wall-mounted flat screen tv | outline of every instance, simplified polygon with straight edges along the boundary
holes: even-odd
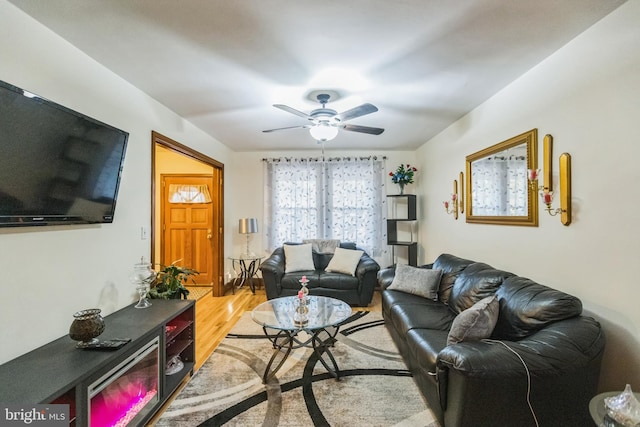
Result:
[[[0,81],[0,227],[72,224],[113,223],[118,192],[129,133],[121,130],[2,81]]]

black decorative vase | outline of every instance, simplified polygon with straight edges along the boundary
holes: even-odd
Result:
[[[74,320],[71,325],[69,331],[70,338],[74,340],[79,341],[76,346],[79,348],[85,348],[98,342],[97,337],[104,331],[105,327],[104,320],[100,314],[102,310],[98,309],[88,309],[76,312],[73,316]]]

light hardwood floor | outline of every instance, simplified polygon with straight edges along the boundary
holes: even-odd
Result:
[[[207,294],[196,301],[195,310],[196,350],[196,357],[195,372],[200,368],[239,319],[246,311],[250,311],[261,303],[267,300],[264,288],[258,288],[254,295],[247,286],[236,290],[235,294],[230,293],[222,297],[213,297],[211,293]],[[353,311],[381,311],[381,303],[380,294],[376,290],[372,303],[367,307],[353,307]],[[190,378],[186,378],[174,394],[147,425],[152,427],[173,399],[186,384]]]

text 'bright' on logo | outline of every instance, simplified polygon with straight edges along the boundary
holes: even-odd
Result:
[[[69,404],[35,404],[25,405],[13,404],[9,405],[0,403],[0,425],[5,426],[19,426],[30,425],[42,427],[60,427],[69,425]]]

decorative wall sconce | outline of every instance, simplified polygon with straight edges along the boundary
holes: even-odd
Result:
[[[464,176],[463,172],[459,172],[460,190],[460,194],[459,199],[460,199],[458,204],[460,213],[464,213],[464,204],[465,206],[464,197],[465,193],[464,188]]]
[[[561,223],[568,226],[571,222],[571,157],[569,153],[564,153],[559,157],[560,208],[552,208],[552,204],[554,197],[554,192],[552,186],[552,136],[548,134],[544,136],[544,170],[540,170],[528,169],[528,176],[529,184],[532,189],[539,191],[542,201],[546,206],[545,210],[552,216],[561,215]],[[544,175],[542,185],[538,184],[541,173]]]
[[[529,187],[534,191],[538,191],[543,189],[544,185],[540,186],[538,185],[538,181],[542,171],[539,167],[538,169],[529,169],[527,170]]]
[[[450,200],[444,201],[443,203],[447,214],[453,214],[455,219],[458,220],[458,209],[459,205],[458,196],[458,185],[457,180],[454,180],[453,189]]]

